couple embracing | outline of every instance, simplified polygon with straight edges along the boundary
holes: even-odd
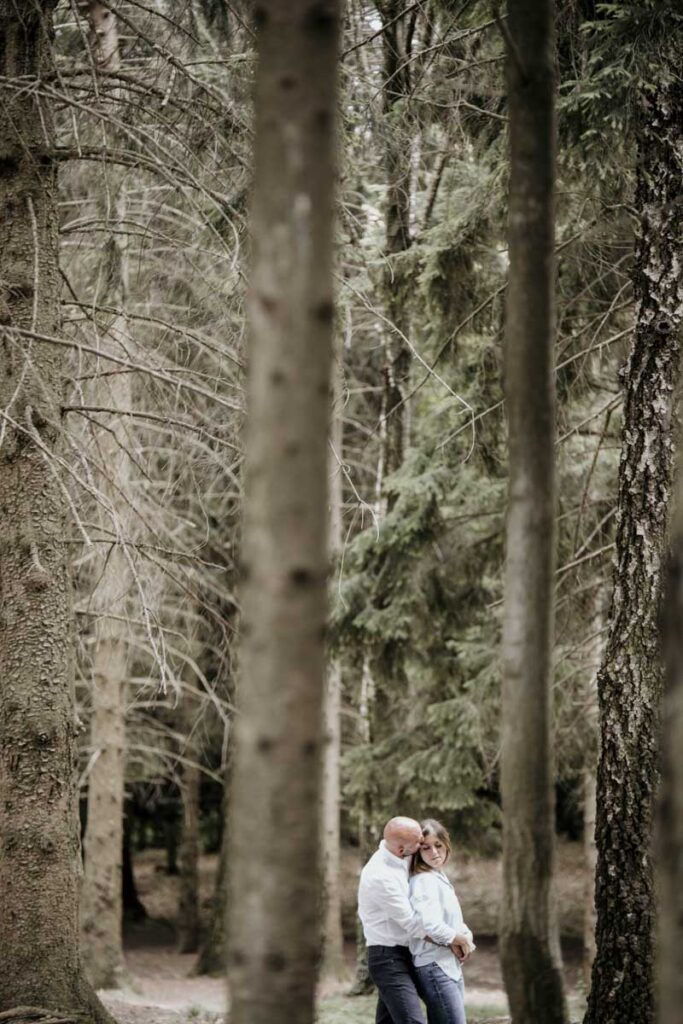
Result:
[[[466,1024],[462,964],[474,950],[472,933],[465,924],[456,894],[443,869],[451,851],[450,837],[443,825],[431,819],[419,823],[411,818],[395,817],[386,824],[382,843],[361,872],[358,899],[358,906],[367,945],[369,973],[378,990],[376,1024],[425,1024],[419,996],[426,1005],[429,1024]]]

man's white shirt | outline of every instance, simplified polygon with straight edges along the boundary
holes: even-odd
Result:
[[[413,910],[409,898],[409,858],[401,858],[391,853],[383,840],[379,847],[364,867],[361,873],[358,893],[358,911],[363,927],[367,945],[408,946],[411,938],[424,938],[425,931],[421,916]]]

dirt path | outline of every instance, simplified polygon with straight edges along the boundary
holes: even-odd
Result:
[[[137,1024],[139,1018],[127,1011],[134,1007],[153,1007],[163,1011],[171,1011],[170,1020],[175,1020],[174,1013],[179,1013],[185,1018],[206,1020],[222,1016],[226,1003],[226,989],[223,979],[192,975],[196,956],[179,954],[170,946],[161,944],[162,935],[148,935],[151,944],[144,945],[138,940],[126,953],[127,978],[121,989],[103,991],[99,994],[123,1024]],[[473,1006],[505,1002],[500,966],[494,941],[483,940],[467,967],[467,985],[468,1003]],[[348,988],[348,980],[322,985],[321,996],[342,995]],[[166,1024],[164,1016],[155,1014],[155,1024]]]

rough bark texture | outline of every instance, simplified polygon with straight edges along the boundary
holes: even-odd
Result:
[[[255,179],[252,212],[253,264],[249,308],[251,334],[245,462],[242,645],[234,771],[230,805],[229,979],[232,1024],[312,1024],[320,941],[320,824],[327,571],[327,447],[333,318],[331,259],[333,211],[338,4],[329,0],[263,0],[256,7],[257,46]]]
[[[131,574],[127,554],[118,542],[100,556],[91,606],[101,616],[97,619],[92,682],[91,749],[92,766],[88,778],[88,812],[84,847],[85,869],[82,908],[82,937],[83,959],[90,980],[95,988],[111,988],[120,984],[123,971],[122,928],[122,869],[127,651],[126,613]],[[120,416],[99,417],[102,427],[93,427],[97,470],[93,473],[103,502],[99,513],[105,537],[113,530],[123,542],[129,539],[130,514],[120,497],[129,493],[132,463],[127,453],[126,419]],[[104,245],[94,288],[99,304],[124,309],[127,295],[127,265],[124,233],[114,230]],[[94,67],[114,71],[120,66],[117,22],[113,13],[96,0],[88,4],[89,43]],[[95,380],[90,390],[93,407],[129,409],[133,406],[131,374],[122,373]],[[119,172],[110,168],[96,179],[101,219],[115,230],[125,214]],[[107,331],[107,348],[130,356],[125,317],[115,316]]]
[[[81,863],[75,780],[76,759],[73,690],[73,632],[65,546],[66,504],[58,479],[62,358],[50,347],[42,347],[17,331],[56,334],[59,328],[59,283],[57,261],[56,175],[50,109],[29,84],[50,70],[51,4],[27,0],[1,0],[0,5],[0,75],[9,82],[0,86],[0,285],[0,589],[0,897],[3,927],[0,932],[0,1012],[27,1005],[83,1013],[91,1020],[109,1020],[83,978],[79,955],[78,897]],[[24,88],[13,88],[13,80],[22,76]]]
[[[555,139],[552,0],[510,0],[508,7],[509,44],[507,65],[510,127],[509,270],[505,336],[505,388],[509,426],[509,500],[507,525],[503,646],[503,708],[501,778],[504,817],[501,952],[504,977],[514,1024],[565,1024],[567,1017],[560,966],[559,942],[551,895],[554,852],[554,824],[550,693],[553,622],[553,570],[555,562],[555,402],[553,368],[554,328],[554,201]]]
[[[662,682],[658,623],[671,482],[675,448],[672,438],[673,397],[679,380],[683,294],[680,265],[680,242],[683,235],[683,90],[677,68],[670,68],[670,80],[642,97],[636,202],[642,219],[635,260],[634,289],[637,304],[634,343],[625,374],[625,406],[619,481],[619,511],[614,582],[606,649],[598,681],[601,722],[601,753],[598,775],[596,906],[597,910],[596,953],[586,1024],[650,1024],[655,1018],[653,991],[653,874],[650,854],[654,789],[658,771],[658,714]]]

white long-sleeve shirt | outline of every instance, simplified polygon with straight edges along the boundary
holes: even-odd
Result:
[[[411,905],[409,897],[409,858],[401,858],[391,853],[383,841],[364,867],[361,873],[358,894],[358,911],[363,927],[367,945],[408,946],[411,938],[424,937],[425,933],[420,917]]]
[[[410,949],[415,965],[419,967],[431,963],[437,963],[447,975],[458,981],[462,976],[462,969],[459,961],[449,946],[457,934],[464,935],[472,942],[472,932],[464,922],[461,907],[451,882],[442,871],[430,870],[425,872],[418,872],[411,877],[409,886],[411,903],[421,921],[423,936],[429,935],[433,942],[429,942],[422,938],[411,938]]]

